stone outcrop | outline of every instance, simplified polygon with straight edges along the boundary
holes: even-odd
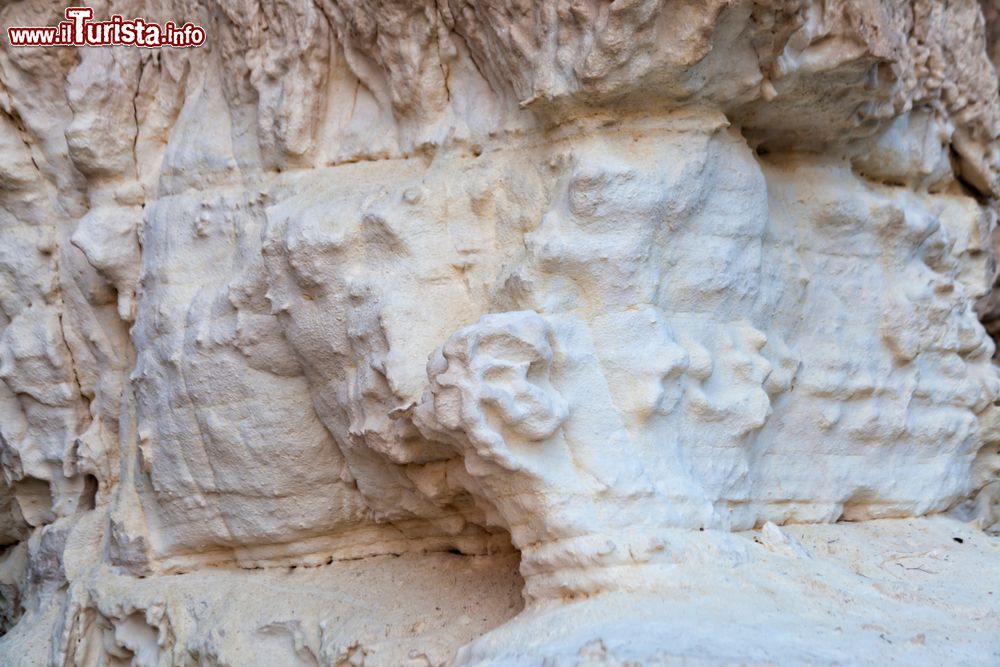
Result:
[[[10,47],[0,49],[0,627],[3,664],[140,665],[657,664],[677,660],[839,664],[896,656],[911,665],[996,659],[1000,498],[1000,378],[995,361],[994,235],[1000,176],[996,3],[967,0],[642,0],[619,2],[437,0],[97,2],[94,12],[205,26],[207,44],[185,49]],[[2,26],[56,24],[64,6],[45,0],[24,0],[0,8]],[[907,581],[943,572],[940,560],[983,571],[985,589]],[[796,600],[847,618],[835,631],[789,602],[783,613],[755,616],[762,599]],[[788,639],[821,628],[815,642]]]

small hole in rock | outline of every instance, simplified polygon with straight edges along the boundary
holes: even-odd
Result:
[[[88,474],[84,480],[84,488],[80,496],[79,509],[85,511],[93,510],[96,505],[96,496],[98,491],[99,485],[98,481],[95,476]]]

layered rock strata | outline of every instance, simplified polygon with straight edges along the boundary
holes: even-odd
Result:
[[[993,356],[992,237],[1000,188],[998,79],[991,59],[996,7],[969,1],[639,0],[634,2],[114,1],[95,4],[95,14],[194,22],[206,28],[204,47],[181,49],[12,47],[0,51],[0,655],[9,664],[623,664],[628,660],[843,660],[844,655],[800,650],[793,642],[739,652],[734,647],[676,643],[654,628],[642,643],[592,620],[629,608],[628,600],[667,599],[685,577],[732,583],[817,556],[778,525],[903,520],[949,511],[978,530],[1000,527],[1000,377]],[[0,8],[3,25],[55,25],[63,6],[42,0],[25,0]],[[580,616],[576,645],[545,637],[547,613]],[[245,622],[220,611],[219,601],[259,587]],[[887,534],[945,535],[939,523],[876,522]],[[440,595],[435,623],[462,630],[428,629],[426,596]],[[748,531],[762,528],[769,556],[754,553]],[[970,640],[967,659],[989,658],[992,647]],[[347,577],[370,579],[379,606]],[[723,619],[726,594],[705,583]],[[383,637],[371,622],[393,607]],[[808,586],[809,575],[782,589],[784,596]],[[497,634],[458,648],[514,616]]]

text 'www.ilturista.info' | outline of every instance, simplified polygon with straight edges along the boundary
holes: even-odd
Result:
[[[201,46],[206,41],[206,32],[202,27],[190,22],[179,25],[172,21],[168,21],[162,25],[139,18],[126,19],[120,15],[112,15],[107,21],[92,21],[94,10],[88,7],[71,7],[65,9],[64,14],[67,20],[59,22],[57,26],[39,27],[16,26],[7,28],[8,38],[11,46],[108,46],[112,45],[135,46],[148,48]]]

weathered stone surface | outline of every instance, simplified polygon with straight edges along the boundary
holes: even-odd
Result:
[[[1000,169],[995,3],[960,0],[525,2],[110,0],[94,12],[203,24],[209,39],[201,48],[2,48],[0,58],[0,438],[0,663],[65,665],[624,664],[679,661],[799,664],[996,662],[1000,488],[1000,375],[994,362],[997,313],[993,248]],[[55,24],[62,4],[27,0],[0,8],[2,26]]]

